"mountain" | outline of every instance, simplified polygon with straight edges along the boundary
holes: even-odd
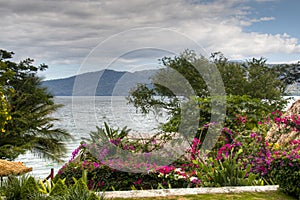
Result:
[[[155,74],[158,70],[146,70],[134,72],[123,72],[111,70],[101,70],[103,71],[92,72],[81,74],[67,78],[51,80],[47,80],[42,82],[42,86],[47,87],[49,92],[50,92],[55,96],[127,96],[130,89],[136,86],[136,84],[141,83],[150,84],[149,78]]]

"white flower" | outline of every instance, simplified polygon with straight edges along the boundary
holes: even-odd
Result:
[[[182,168],[177,168],[173,171],[178,172],[182,172]]]
[[[197,181],[199,179],[196,177],[190,177],[190,181],[193,182],[193,181]]]

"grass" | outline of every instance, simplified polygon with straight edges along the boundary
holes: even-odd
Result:
[[[150,200],[154,199],[155,200],[161,200],[165,199],[170,200],[225,200],[223,199],[230,200],[246,200],[244,199],[251,200],[295,200],[297,199],[287,195],[282,193],[282,192],[275,191],[273,192],[257,192],[253,193],[249,192],[238,193],[226,194],[207,194],[193,195],[179,196],[161,197],[141,198],[126,198],[126,200],[138,200],[136,199]],[[122,198],[114,198],[114,200],[125,200]]]

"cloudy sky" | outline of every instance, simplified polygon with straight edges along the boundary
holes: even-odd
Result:
[[[49,65],[49,69],[41,75],[48,79],[61,78],[84,72],[104,69],[127,70],[133,71],[154,68],[159,65],[158,59],[164,56],[176,55],[187,48],[195,50],[198,54],[209,55],[213,52],[220,51],[227,57],[231,59],[245,60],[254,57],[266,57],[270,63],[293,62],[300,60],[300,28],[299,24],[300,14],[298,10],[300,6],[300,0],[169,0],[163,1],[149,0],[25,0],[0,0],[1,29],[0,34],[0,48],[15,52],[15,59],[19,60],[29,57],[35,59],[36,64],[45,63]]]

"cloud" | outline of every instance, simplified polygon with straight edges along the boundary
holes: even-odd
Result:
[[[193,42],[198,44],[209,52],[220,51],[232,58],[242,58],[260,55],[266,55],[279,52],[286,53],[300,53],[298,40],[286,34],[263,34],[255,32],[245,32],[243,28],[254,23],[266,23],[276,18],[272,16],[265,16],[255,19],[248,18],[253,11],[251,6],[244,4],[242,0],[223,0],[207,1],[185,0],[162,1],[148,0],[129,0],[125,1],[113,0],[108,1],[80,0],[71,1],[44,0],[39,1],[33,0],[21,1],[17,0],[5,1],[0,1],[1,32],[0,43],[3,48],[15,51],[17,60],[29,57],[35,58],[39,62],[44,62],[50,65],[49,71],[51,72],[51,65],[62,66],[60,70],[72,71],[76,73],[80,65],[94,51],[93,64],[105,64],[125,49],[122,45],[129,46],[133,49],[144,47],[162,47],[152,58],[147,51],[136,52],[131,54],[132,58],[125,57],[119,60],[120,64],[128,65],[137,60],[152,59],[156,61],[160,54],[172,54],[193,46]],[[106,45],[104,51],[99,51],[99,55],[95,55],[95,47],[101,43]],[[136,35],[132,30],[129,35],[122,32],[142,27],[146,27],[145,31],[137,31]],[[158,27],[163,28],[161,32],[148,29],[150,27]],[[256,0],[256,2],[264,2],[270,0]],[[119,35],[123,37],[116,40]]]
[[[263,17],[258,20],[260,21],[270,21],[275,20],[275,17]]]
[[[255,0],[255,1],[260,3],[269,2],[276,2],[281,0]]]

